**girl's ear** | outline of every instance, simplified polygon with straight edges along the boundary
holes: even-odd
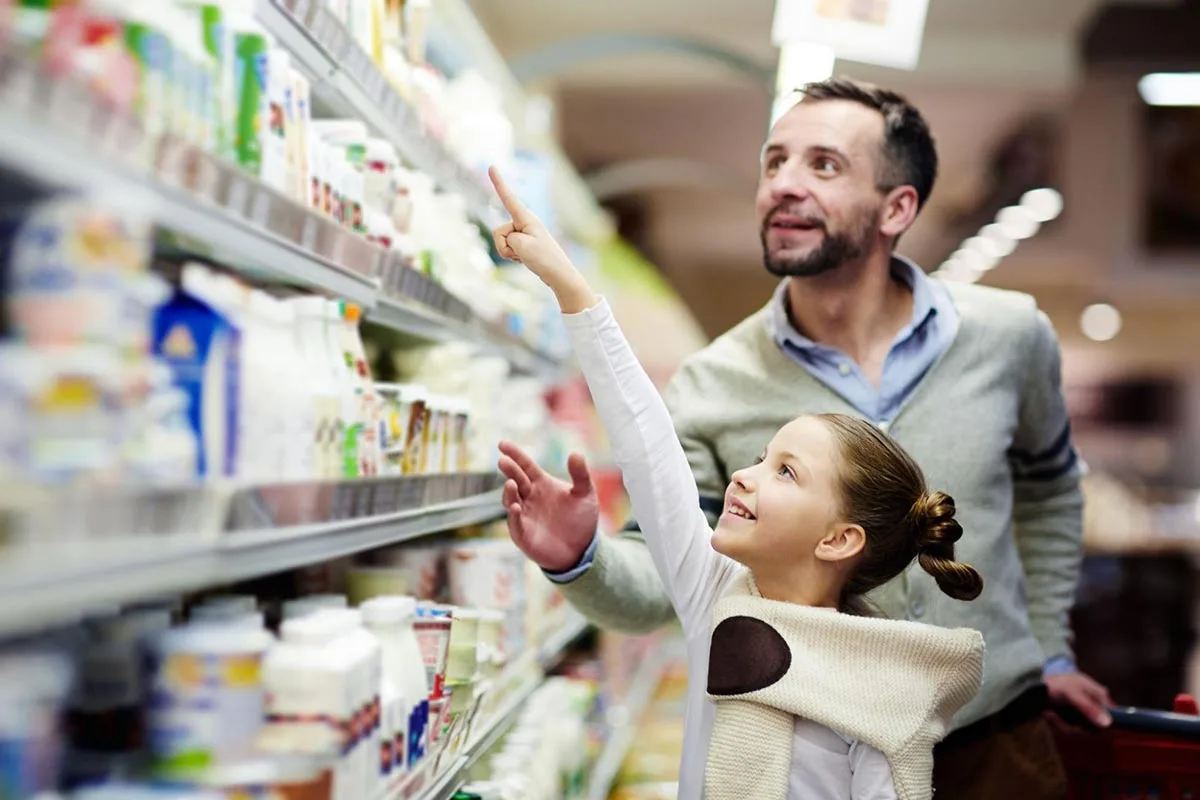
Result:
[[[820,560],[830,562],[839,562],[854,558],[860,554],[865,546],[865,530],[857,524],[837,523],[817,545],[815,555]]]

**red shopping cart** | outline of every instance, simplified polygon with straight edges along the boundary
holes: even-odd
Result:
[[[1195,700],[1184,694],[1176,699],[1173,713],[1130,708],[1112,709],[1113,725],[1106,730],[1058,724],[1054,726],[1057,745],[1069,778],[1069,800],[1200,800],[1200,721]]]

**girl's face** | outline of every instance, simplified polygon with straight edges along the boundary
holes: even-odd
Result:
[[[813,417],[800,417],[779,430],[758,462],[735,473],[725,495],[725,506],[711,541],[714,549],[757,572],[773,572],[828,559],[830,538],[836,539],[848,526],[840,519],[838,466],[841,456],[835,441],[823,422]]]

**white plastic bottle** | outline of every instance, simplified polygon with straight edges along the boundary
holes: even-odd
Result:
[[[360,333],[361,308],[351,303],[340,303],[341,314],[340,337],[346,363],[350,371],[358,401],[358,416],[363,426],[359,434],[359,474],[365,476],[379,475],[382,464],[382,455],[379,445],[379,426],[383,419],[383,408],[375,389]]]
[[[362,417],[358,392],[358,380],[347,359],[347,354],[342,343],[342,317],[340,304],[336,301],[325,300],[325,313],[326,359],[335,378],[343,427],[339,449],[341,461],[340,476],[344,478],[358,477],[361,473],[359,451],[361,433],[365,421]]]
[[[368,601],[360,607],[364,626],[378,639],[381,650],[381,729],[380,776],[386,786],[407,773],[405,741],[407,733],[408,706],[400,688],[403,654],[400,648],[401,627],[407,617],[411,617],[415,603],[411,598],[393,597],[380,597]]]
[[[348,750],[348,731],[352,713],[350,698],[356,676],[353,672],[353,664],[336,645],[341,635],[341,622],[324,614],[315,614],[285,621],[281,628],[282,642],[268,652],[263,665],[263,678],[268,700],[267,715],[268,723],[260,739],[263,748],[275,752],[332,756],[332,800],[357,800],[360,796],[357,778]]]
[[[272,428],[278,438],[278,476],[285,480],[303,480],[311,477],[310,466],[314,458],[313,433],[316,413],[311,396],[311,383],[301,351],[296,345],[296,314],[293,306],[263,294],[259,299],[260,312],[266,323],[275,367],[277,407]]]
[[[279,324],[274,306],[277,301],[261,290],[249,290],[246,294],[246,328],[252,362],[243,366],[242,375],[249,385],[247,401],[253,405],[253,430],[251,434],[258,442],[256,451],[248,455],[254,465],[254,479],[264,481],[276,481],[283,477],[288,454],[288,413],[291,399],[287,384],[288,372],[285,355],[281,351]]]
[[[379,708],[382,679],[381,654],[379,641],[364,627],[361,613],[355,609],[325,609],[314,616],[335,619],[339,632],[337,648],[351,661],[355,683],[351,697],[354,713],[351,729],[353,738],[351,754],[352,770],[356,773],[361,798],[375,797],[382,789],[378,773],[378,759],[381,748],[380,736],[381,732]]]
[[[402,695],[409,707],[406,719],[406,732],[405,755],[409,769],[414,768],[428,741],[429,727],[432,723],[429,719],[429,699],[431,688],[428,682],[424,661],[414,628],[416,613],[416,602],[413,597],[399,598],[403,603],[403,619],[397,624],[398,640],[396,647],[396,661],[399,665],[396,681]]]
[[[335,479],[341,476],[340,447],[340,432],[344,425],[341,416],[338,385],[328,355],[326,335],[325,298],[314,296],[290,300],[296,317],[295,338],[307,381],[307,395],[312,407],[312,434],[313,449],[309,467],[310,476],[317,479]]]

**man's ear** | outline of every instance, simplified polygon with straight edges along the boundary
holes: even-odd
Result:
[[[908,230],[914,222],[919,212],[919,198],[915,187],[904,185],[891,190],[885,197],[879,229],[881,234],[890,238],[897,238]]]

